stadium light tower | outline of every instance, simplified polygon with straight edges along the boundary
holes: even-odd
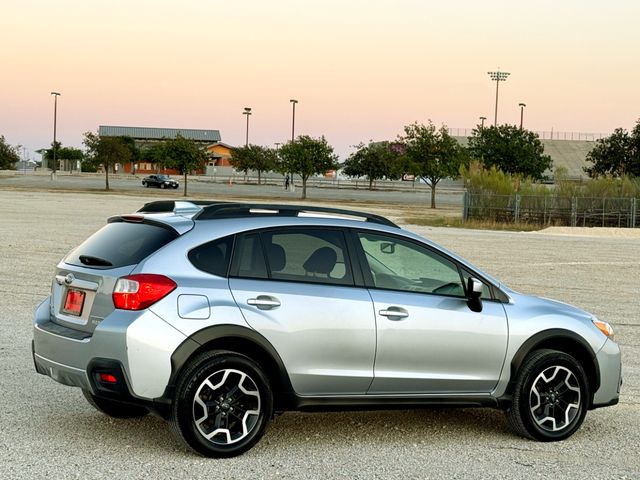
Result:
[[[481,131],[484,127],[484,123],[487,118],[485,116],[482,116],[478,118],[481,120],[481,127],[480,125]]]
[[[494,126],[497,126],[498,100],[499,86],[500,81],[505,81],[510,74],[510,73],[506,72],[502,72],[499,70],[494,72],[487,72],[490,77],[492,81],[496,81],[496,96],[495,109]]]
[[[526,104],[524,103],[519,103],[520,110],[520,128],[522,131],[523,127],[523,112],[525,106],[526,108]]]

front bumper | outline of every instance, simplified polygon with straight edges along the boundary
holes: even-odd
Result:
[[[593,396],[592,408],[596,408],[618,404],[622,379],[621,354],[618,344],[611,340],[607,340],[596,356],[598,366],[600,375],[600,386]]]

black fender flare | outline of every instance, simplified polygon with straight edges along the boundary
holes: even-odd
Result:
[[[170,404],[173,400],[174,392],[182,370],[193,358],[201,352],[212,349],[228,350],[237,351],[250,357],[264,368],[269,376],[277,381],[276,389],[278,393],[283,394],[283,401],[290,399],[293,392],[293,388],[284,363],[274,347],[266,338],[256,331],[250,328],[238,325],[225,324],[206,327],[194,333],[184,340],[174,352],[171,357],[171,374],[166,388],[162,396],[153,401],[157,403]]]
[[[576,359],[584,363],[583,367],[590,381],[591,398],[600,387],[600,371],[596,355],[589,343],[581,336],[573,331],[559,328],[540,331],[529,338],[522,344],[511,360],[511,374],[507,394],[511,394],[518,372],[524,360],[529,353],[540,348],[549,348],[572,353],[579,356]]]

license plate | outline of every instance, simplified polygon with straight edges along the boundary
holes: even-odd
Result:
[[[63,308],[63,313],[75,316],[80,316],[81,314],[85,298],[85,292],[79,290],[73,289],[69,289],[67,292]]]

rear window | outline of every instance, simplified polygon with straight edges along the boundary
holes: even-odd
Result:
[[[99,269],[109,269],[138,264],[145,258],[178,237],[177,232],[158,226],[142,223],[113,222],[108,224],[94,234],[69,254],[65,260],[67,264]]]

